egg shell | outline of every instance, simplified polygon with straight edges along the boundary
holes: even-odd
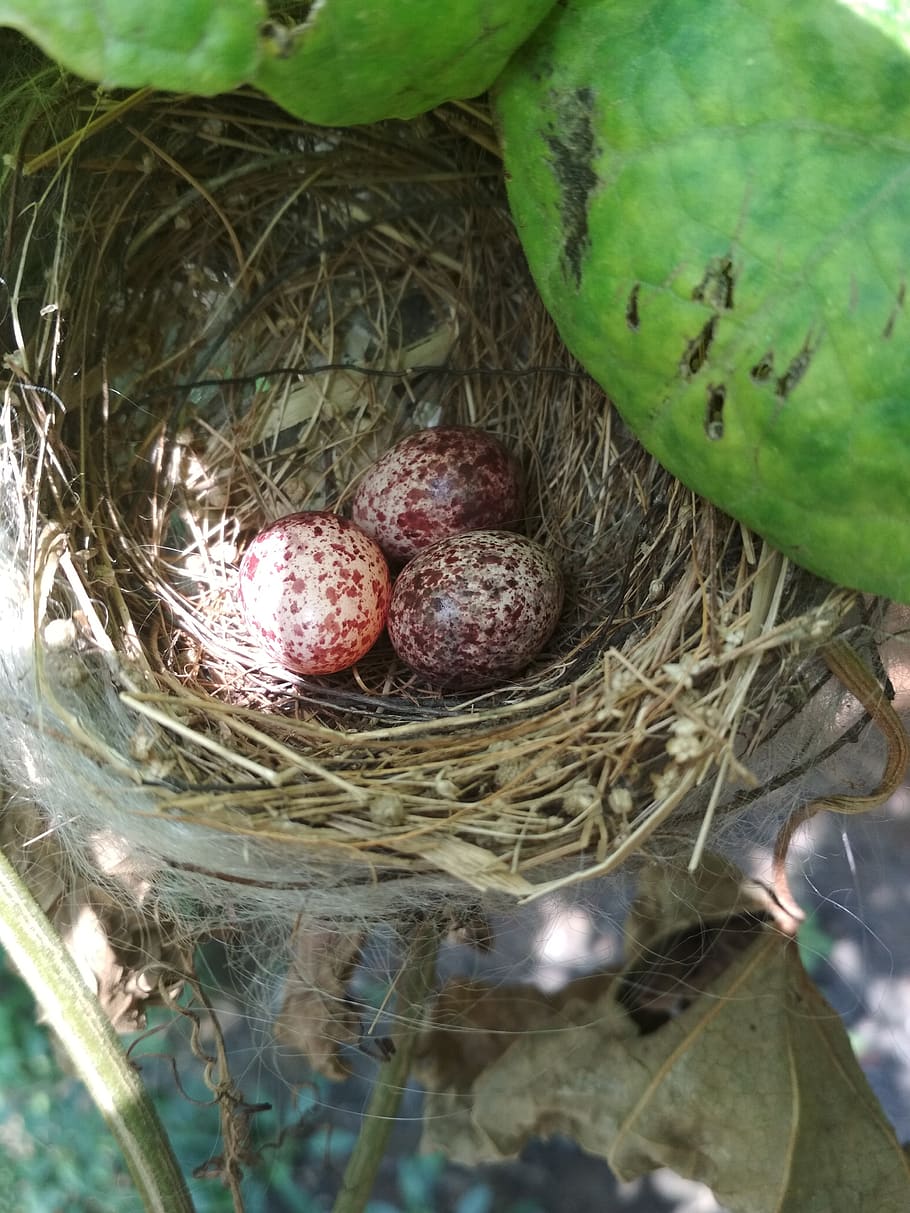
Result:
[[[404,568],[394,586],[388,620],[389,637],[399,657],[434,685],[459,690],[478,689],[505,680],[522,670],[543,647],[557,624],[563,601],[563,579],[553,556],[532,539],[506,531],[473,531],[453,536],[426,549]]]
[[[425,429],[407,437],[382,456],[365,474],[352,498],[352,519],[378,542],[391,561],[404,563],[432,544],[464,530],[520,528],[524,511],[523,477],[518,462],[495,436],[473,427],[453,426]]]
[[[378,544],[348,520],[327,512],[307,511],[284,516],[254,537],[240,564],[239,589],[244,616],[252,636],[273,659],[289,670],[304,674],[330,674],[354,664],[374,645],[385,624],[391,590],[389,569]]]

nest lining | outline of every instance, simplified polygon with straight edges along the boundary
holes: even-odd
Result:
[[[7,323],[13,338],[4,397],[4,457],[13,566],[25,581],[23,622],[34,658],[35,695],[84,793],[104,773],[107,812],[123,797],[118,824],[187,893],[175,874],[297,895],[316,885],[467,890],[530,897],[613,868],[664,831],[694,839],[702,817],[750,782],[749,755],[791,715],[790,700],[820,643],[855,620],[856,598],[795,569],[667,475],[634,441],[599,389],[568,356],[538,299],[505,207],[494,135],[480,106],[456,106],[412,123],[339,131],[305,127],[244,93],[213,101],[148,95],[111,99],[58,79],[17,133],[18,169],[7,177],[6,265],[19,260]],[[352,671],[328,678],[299,678],[266,663],[245,636],[235,590],[237,559],[259,527],[296,508],[341,508],[369,462],[408,431],[433,423],[480,425],[518,453],[528,477],[528,532],[557,555],[568,577],[567,609],[549,648],[522,679],[476,696],[445,697],[421,684],[382,643]]]

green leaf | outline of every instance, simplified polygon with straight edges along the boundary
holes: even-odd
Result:
[[[567,0],[506,68],[497,97],[513,213],[536,281],[565,341],[606,390],[648,449],[681,480],[763,535],[792,559],[829,579],[910,602],[910,300],[910,59],[901,42],[861,15],[832,0]],[[897,29],[910,30],[906,4]]]
[[[0,0],[0,24],[19,29],[66,69],[110,87],[140,88],[144,86],[209,95],[237,86],[252,77],[259,54],[259,30],[266,15],[265,0],[45,0]]]
[[[293,16],[269,21],[266,0],[0,0],[0,24],[19,29],[66,69],[109,87],[145,87],[207,95],[252,83],[293,115],[318,124],[343,125],[414,116],[450,99],[474,96],[489,87],[518,45],[528,37],[553,5],[554,0],[398,0],[396,4],[368,5],[356,0],[328,0],[312,5],[292,3],[283,10],[307,12],[306,19],[295,24]]]
[[[393,117],[409,118],[450,99],[470,97],[487,90],[514,51],[532,32],[553,5],[553,0],[403,0],[381,7],[356,0],[326,0],[314,7],[306,23],[292,27],[274,26],[267,50],[252,81],[292,114],[312,122],[333,125],[365,123]]]

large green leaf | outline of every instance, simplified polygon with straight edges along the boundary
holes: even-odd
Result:
[[[187,91],[209,95],[237,86],[252,77],[259,54],[259,29],[266,15],[264,0],[0,0],[0,24],[19,29],[66,69],[109,86],[136,88],[148,85],[164,90]]]
[[[373,5],[356,0],[325,0],[318,4],[269,5],[261,0],[0,0],[0,24],[18,28],[65,68],[110,87],[153,88],[208,95],[251,82],[295,116],[317,123],[343,125],[414,116],[450,99],[470,97],[488,88],[518,45],[527,38],[553,5],[554,0],[405,0]],[[270,7],[292,15],[268,20]]]
[[[497,94],[511,202],[534,276],[566,342],[609,393],[648,448],[682,480],[761,533],[795,560],[836,581],[910,601],[910,322],[905,302],[910,266],[910,61],[900,34],[910,26],[905,5],[886,32],[835,0],[566,0],[508,66]]]
[[[487,90],[514,51],[532,32],[553,5],[554,0],[402,0],[382,6],[364,4],[356,0],[328,0],[314,7],[306,23],[278,31],[271,41],[271,52],[264,56],[253,82],[290,112],[313,122],[337,125],[364,123],[387,117],[408,118],[428,110],[448,99],[470,97]]]

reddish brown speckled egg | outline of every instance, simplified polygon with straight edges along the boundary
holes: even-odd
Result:
[[[310,511],[286,515],[258,534],[247,549],[240,566],[239,581],[241,603],[249,631],[269,656],[289,670],[304,674],[328,674],[351,666],[373,646],[385,624],[391,591],[389,569],[378,544],[349,521],[331,513]]]
[[[406,566],[394,585],[387,630],[398,656],[434,685],[456,690],[479,689],[507,679],[523,670],[549,639],[557,623],[563,602],[563,583],[558,565],[547,551],[528,537],[503,531],[473,531],[450,537],[425,550]]]
[[[498,439],[480,429],[456,426],[426,429],[409,436],[383,455],[363,476],[352,502],[352,517],[359,527],[375,538],[391,561],[405,562],[435,542],[462,531],[484,529],[519,529],[523,518],[523,481],[519,464]]]

